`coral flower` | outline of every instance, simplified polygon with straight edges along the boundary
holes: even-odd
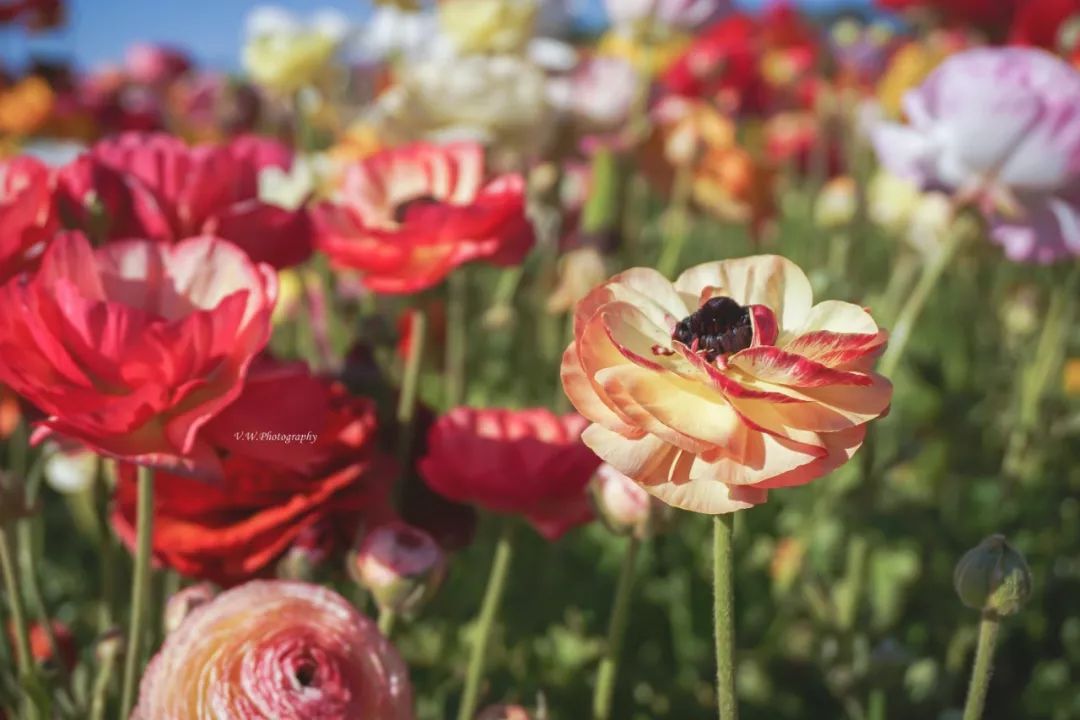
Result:
[[[601,461],[581,442],[580,435],[587,422],[576,414],[558,416],[545,409],[512,410],[502,409],[485,410],[459,407],[439,418],[428,433],[428,452],[418,465],[420,474],[432,489],[451,500],[474,503],[492,512],[521,515],[546,539],[555,540],[574,527],[588,521],[592,515],[585,487]]]
[[[215,718],[298,720],[411,720],[414,716],[408,670],[394,647],[379,634],[373,622],[358,613],[342,596],[317,585],[284,581],[254,581],[224,593],[194,610],[168,638],[143,675],[138,703],[131,720],[208,720]]]
[[[1010,259],[1045,263],[1080,254],[1080,116],[1075,112],[1080,100],[1080,72],[1045,51],[1026,48],[974,49],[952,56],[939,66],[920,87],[904,96],[909,125],[886,123],[874,129],[874,144],[881,162],[892,172],[926,187],[945,187],[959,192],[961,198],[976,200],[991,224],[991,239],[1002,245]]]
[[[349,396],[341,385],[309,374],[303,363],[283,364],[260,357],[252,367],[240,397],[203,428],[200,438],[221,456],[223,481],[210,485],[198,479],[158,473],[152,546],[156,560],[188,576],[230,585],[264,574],[295,543],[315,544],[329,551],[347,549],[364,523],[379,523],[390,517],[389,497],[394,473],[393,463],[377,449],[375,406],[370,399]],[[131,545],[134,541],[137,489],[134,467],[123,465],[119,474],[112,522],[119,536]]]
[[[108,240],[142,236],[170,243],[197,234],[214,234],[242,247],[256,262],[266,262],[278,268],[299,264],[312,253],[311,226],[304,210],[290,210],[262,201],[258,196],[260,171],[270,168],[288,169],[292,162],[291,153],[283,144],[247,135],[219,145],[189,146],[171,135],[128,133],[95,144],[88,154],[60,171],[60,209],[89,233],[97,231],[103,222]],[[103,206],[98,210],[91,203],[91,198]]]
[[[525,215],[524,180],[518,174],[506,174],[485,183],[483,149],[477,144],[462,143],[445,146],[420,144],[379,152],[346,169],[335,204],[325,203],[316,210],[320,246],[337,266],[362,270],[366,286],[379,293],[410,293],[434,286],[456,267],[469,261],[484,260],[497,265],[512,265],[521,261],[532,245],[533,234]]]
[[[0,284],[32,263],[32,251],[39,245],[49,240],[59,225],[51,202],[52,184],[49,171],[42,163],[31,157],[19,156],[8,160],[0,161]]]
[[[594,423],[583,434],[583,441],[608,463],[668,504],[703,513],[727,513],[765,502],[768,489],[804,484],[846,462],[861,444],[868,422],[886,413],[891,397],[891,383],[870,370],[874,359],[885,346],[886,335],[862,307],[831,300],[813,305],[810,283],[799,267],[779,256],[760,256],[704,264],[687,270],[672,284],[654,270],[639,267],[620,274],[596,289],[579,304],[574,318],[574,339],[562,358],[563,388],[579,412]]]
[[[170,245],[144,240],[119,241],[94,250],[83,234],[66,232],[53,239],[34,277],[9,281],[0,292],[0,380],[48,415],[39,425],[85,443],[97,452],[151,465],[199,467],[212,474],[216,465],[196,440],[198,429],[239,395],[249,362],[269,339],[271,311],[276,298],[276,276],[271,267],[253,263],[238,247],[215,237],[195,237]]]

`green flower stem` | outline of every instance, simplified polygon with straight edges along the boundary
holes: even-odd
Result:
[[[967,221],[961,216],[953,220],[953,226],[936,255],[925,264],[916,285],[907,298],[891,328],[889,344],[882,356],[878,369],[881,374],[891,378],[897,369],[902,358],[915,325],[921,314],[931,294],[967,236]]]
[[[125,655],[120,717],[129,718],[133,707],[142,664],[142,651],[145,646],[144,635],[149,630],[147,613],[151,586],[151,565],[154,495],[153,472],[151,468],[140,466],[138,470],[137,493],[136,547],[131,595],[131,609]]]
[[[984,612],[980,623],[976,653],[963,715],[963,720],[981,720],[991,677],[994,651],[1000,627],[1000,618],[993,612]]]
[[[11,528],[6,526],[0,526],[0,571],[2,571],[4,587],[8,602],[13,630],[16,660],[20,677],[35,687],[37,670],[31,651],[26,611],[22,594],[18,581],[16,571]]]
[[[1064,281],[1055,284],[1034,352],[1020,375],[1018,391],[1018,415],[1010,433],[1002,466],[1004,477],[1024,476],[1029,469],[1026,457],[1032,436],[1038,427],[1040,419],[1039,412],[1042,400],[1048,388],[1060,375],[1060,367],[1067,345],[1067,337],[1072,324],[1074,301],[1080,279],[1080,262]]]
[[[415,410],[426,335],[426,317],[422,311],[416,309],[414,317],[407,358],[398,399],[396,418],[398,423],[397,458],[403,473],[408,473],[413,442]]]
[[[632,535],[629,540],[623,557],[610,617],[604,655],[600,664],[593,699],[593,720],[611,720],[612,704],[622,642],[626,630],[640,540]]]
[[[466,679],[457,720],[472,720],[476,712],[479,699],[480,687],[485,671],[487,653],[496,616],[504,593],[513,553],[513,536],[514,526],[512,520],[505,520],[495,550],[487,585],[476,624],[474,638],[466,675]]]
[[[733,545],[734,513],[717,515],[714,519],[714,597],[715,639],[717,666],[717,695],[720,720],[738,720],[738,709],[735,688],[735,639],[733,585]]]
[[[29,602],[48,643],[52,657],[58,660],[56,665],[65,686],[69,683],[69,674],[66,664],[59,661],[61,657],[60,649],[45,602],[39,579],[38,560],[42,554],[39,547],[41,518],[39,514],[19,521],[17,528],[17,544],[23,581],[25,585]],[[32,508],[36,503],[42,480],[47,455],[43,452],[30,468],[26,480],[26,505]]]
[[[468,279],[463,268],[457,268],[448,278],[447,333],[445,364],[445,402],[447,409],[461,404],[465,396],[466,386]]]
[[[689,208],[692,197],[694,168],[692,162],[681,163],[676,169],[671,199],[663,219],[662,249],[657,265],[658,272],[669,278],[677,271],[682,250],[689,233]]]
[[[378,629],[385,638],[391,639],[397,619],[397,613],[393,610],[389,608],[380,608],[378,616]]]
[[[115,667],[118,654],[114,652],[108,654],[101,660],[95,676],[91,695],[90,714],[90,720],[104,720],[108,700],[109,688],[115,673]]]

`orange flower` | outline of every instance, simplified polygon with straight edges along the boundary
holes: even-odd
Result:
[[[864,308],[837,300],[813,304],[809,280],[795,264],[779,256],[760,256],[702,264],[686,271],[672,284],[653,269],[635,267],[592,291],[578,306],[574,318],[574,339],[564,354],[561,373],[564,389],[577,410],[592,422],[582,440],[603,459],[669,505],[714,515],[744,509],[766,501],[768,489],[805,484],[845,463],[862,443],[867,423],[887,412],[892,392],[890,382],[871,370],[874,358],[884,349],[887,337]]]
[[[734,122],[716,109],[714,105],[701,101],[672,96],[661,101],[653,111],[656,132],[646,147],[645,170],[662,189],[670,189],[674,184],[675,167],[686,166],[691,172],[691,197],[697,206],[722,219],[739,222],[752,221],[757,228],[773,213],[773,173],[744,148],[736,144],[736,131]]]
[[[15,135],[28,135],[39,129],[48,119],[54,104],[54,94],[46,81],[36,76],[30,76],[0,93],[0,132]]]

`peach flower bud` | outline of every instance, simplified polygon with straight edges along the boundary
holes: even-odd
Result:
[[[371,592],[380,608],[407,613],[413,612],[431,596],[442,582],[446,568],[446,558],[441,548],[428,533],[402,522],[390,522],[375,528],[364,538],[350,565],[351,572],[358,583]]]
[[[287,581],[253,581],[229,590],[198,608],[166,640],[142,677],[138,704],[131,720],[209,720],[213,718],[258,718],[341,720],[376,717],[380,720],[413,720],[412,692],[405,663],[372,622],[357,612],[343,597],[324,587]]]
[[[656,534],[670,518],[671,512],[669,507],[651,495],[620,471],[605,463],[598,468],[590,487],[592,498],[598,515],[612,532],[619,535],[632,535],[641,539]]]
[[[164,627],[166,634],[171,633],[178,629],[184,620],[198,607],[212,600],[217,595],[217,590],[211,583],[203,582],[182,589],[170,596],[165,605],[164,618]]]

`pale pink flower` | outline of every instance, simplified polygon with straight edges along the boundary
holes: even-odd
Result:
[[[131,720],[209,720],[213,718],[274,718],[278,720],[352,720],[363,718],[383,720],[413,720],[412,693],[405,663],[369,619],[359,614],[345,599],[325,587],[289,581],[253,581],[228,591],[195,609],[168,637],[142,677],[138,703]]]
[[[874,129],[873,139],[880,160],[891,172],[916,182],[925,188],[945,187],[977,202],[989,221],[992,240],[1002,245],[1010,259],[1046,263],[1080,254],[1080,72],[1051,54],[1032,48],[979,48],[957,54],[944,61],[921,86],[906,95],[903,102],[908,124],[883,123]]]

